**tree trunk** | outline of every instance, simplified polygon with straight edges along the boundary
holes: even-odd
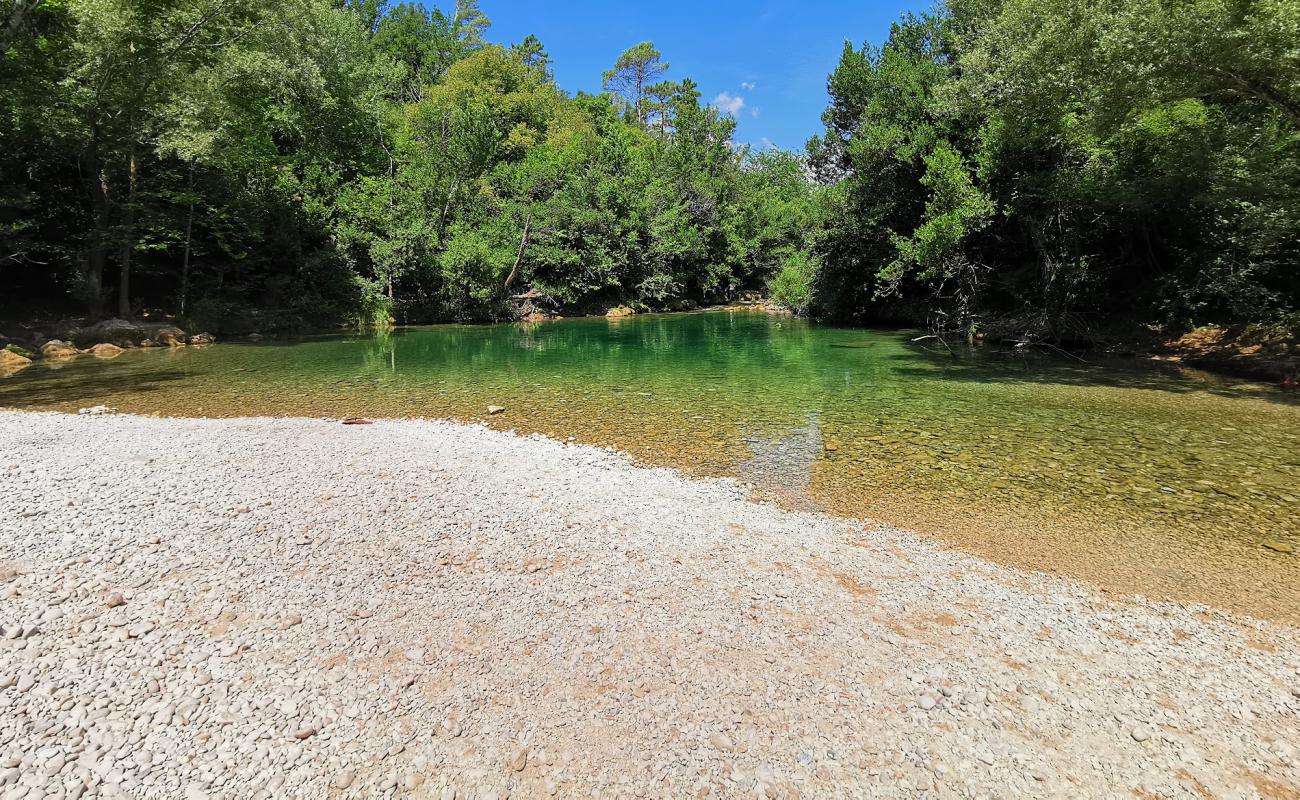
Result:
[[[445,233],[446,220],[453,200],[458,188],[459,179],[457,176],[453,181],[440,216],[439,225],[439,244],[441,244]]]
[[[644,72],[644,67],[640,67],[637,72],[635,93],[636,91],[635,108],[634,114],[639,124],[642,128],[646,128],[646,117],[644,109],[644,85],[645,81]]]
[[[118,302],[119,317],[127,320],[132,316],[130,298],[130,283],[134,242],[134,224],[135,200],[137,181],[137,165],[134,145],[128,155],[128,190],[124,210],[124,221],[120,254],[121,269],[120,274]]]
[[[92,177],[88,180],[93,210],[93,223],[87,244],[82,282],[82,291],[90,317],[96,321],[104,316],[103,274],[105,270],[110,235],[111,201],[108,178],[102,164],[92,152],[85,167]]]
[[[103,277],[107,251],[107,230],[108,224],[106,206],[96,207],[94,227],[92,231],[86,258],[85,273],[83,277],[85,298],[89,315],[94,321],[102,318],[104,314]]]
[[[184,315],[186,307],[192,247],[192,230],[195,204],[194,197],[194,163],[191,159],[189,167],[189,198],[181,281],[179,304],[179,314]]]
[[[505,281],[504,288],[507,290],[516,278],[526,250],[531,225],[532,211],[530,210],[527,214],[518,250],[517,257],[511,271]]]
[[[36,8],[37,0],[16,0],[13,4],[7,25],[0,35],[0,53],[6,52],[14,42],[23,23],[25,15]]]

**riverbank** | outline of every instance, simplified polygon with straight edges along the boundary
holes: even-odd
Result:
[[[131,349],[172,349],[189,346],[206,346],[216,342],[216,337],[209,333],[187,333],[170,320],[140,321],[110,318],[91,324],[65,320],[61,322],[0,323],[0,378],[28,368],[38,361],[61,365],[83,356],[92,356],[100,360],[111,360]],[[49,329],[57,332],[52,339]]]
[[[1161,342],[1152,349],[1151,357],[1180,363],[1214,372],[1277,383],[1294,388],[1300,385],[1300,344],[1294,335],[1271,328],[1255,326],[1237,326],[1229,327],[1207,326]]]
[[[1300,636],[1295,629],[1175,604],[1114,601],[1072,582],[995,566],[894,529],[753,503],[731,482],[686,479],[669,470],[643,468],[612,452],[449,423],[395,421],[353,426],[303,419],[180,420],[3,413],[0,509],[5,638],[0,638],[0,781],[20,786],[118,788],[132,796],[270,796],[290,786],[308,796],[371,796],[395,784],[418,796],[657,795],[913,795],[924,790],[1033,796],[1187,793],[1279,797],[1300,788]]]

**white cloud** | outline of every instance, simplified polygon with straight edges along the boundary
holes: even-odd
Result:
[[[759,108],[755,107],[750,110],[752,118],[757,118],[760,116],[760,112]]]
[[[753,91],[756,87],[755,83],[746,81],[740,84],[741,88],[746,91]]]
[[[765,149],[776,149],[776,146],[771,140],[764,136],[765,137],[761,137],[760,142]]]
[[[734,96],[726,92],[722,92],[712,101],[712,105],[727,114],[736,115],[745,107],[745,101],[743,97],[738,95]]]

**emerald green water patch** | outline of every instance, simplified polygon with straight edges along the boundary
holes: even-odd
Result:
[[[1082,363],[1035,353],[946,348],[908,333],[843,329],[758,313],[712,312],[619,319],[580,319],[526,326],[444,326],[266,344],[231,344],[35,366],[0,381],[0,407],[71,410],[102,404],[125,411],[183,416],[294,415],[486,419],[493,425],[626,449],[644,460],[703,474],[736,476],[789,503],[913,525],[988,556],[1022,566],[1059,571],[1118,588],[1206,602],[1275,618],[1295,620],[1300,608],[1300,559],[1264,548],[1266,540],[1300,545],[1300,404],[1281,390],[1164,366],[1133,362]],[[505,406],[506,413],[488,419],[487,405]]]

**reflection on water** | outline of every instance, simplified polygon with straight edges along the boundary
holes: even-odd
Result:
[[[1082,363],[1032,353],[928,348],[903,333],[834,328],[756,313],[713,312],[611,320],[584,319],[525,326],[442,326],[391,332],[162,352],[130,352],[108,363],[85,358],[60,366],[38,365],[0,381],[0,406],[70,410],[100,403],[131,412],[206,416],[279,415],[485,418],[489,403],[509,409],[490,424],[621,447],[646,460],[704,474],[737,476],[784,502],[900,522],[1009,563],[1064,572],[1121,589],[1199,600],[1280,619],[1300,620],[1300,560],[1262,549],[1266,539],[1300,544],[1295,510],[1300,487],[1300,404],[1279,390],[1160,365],[1130,362]]]

